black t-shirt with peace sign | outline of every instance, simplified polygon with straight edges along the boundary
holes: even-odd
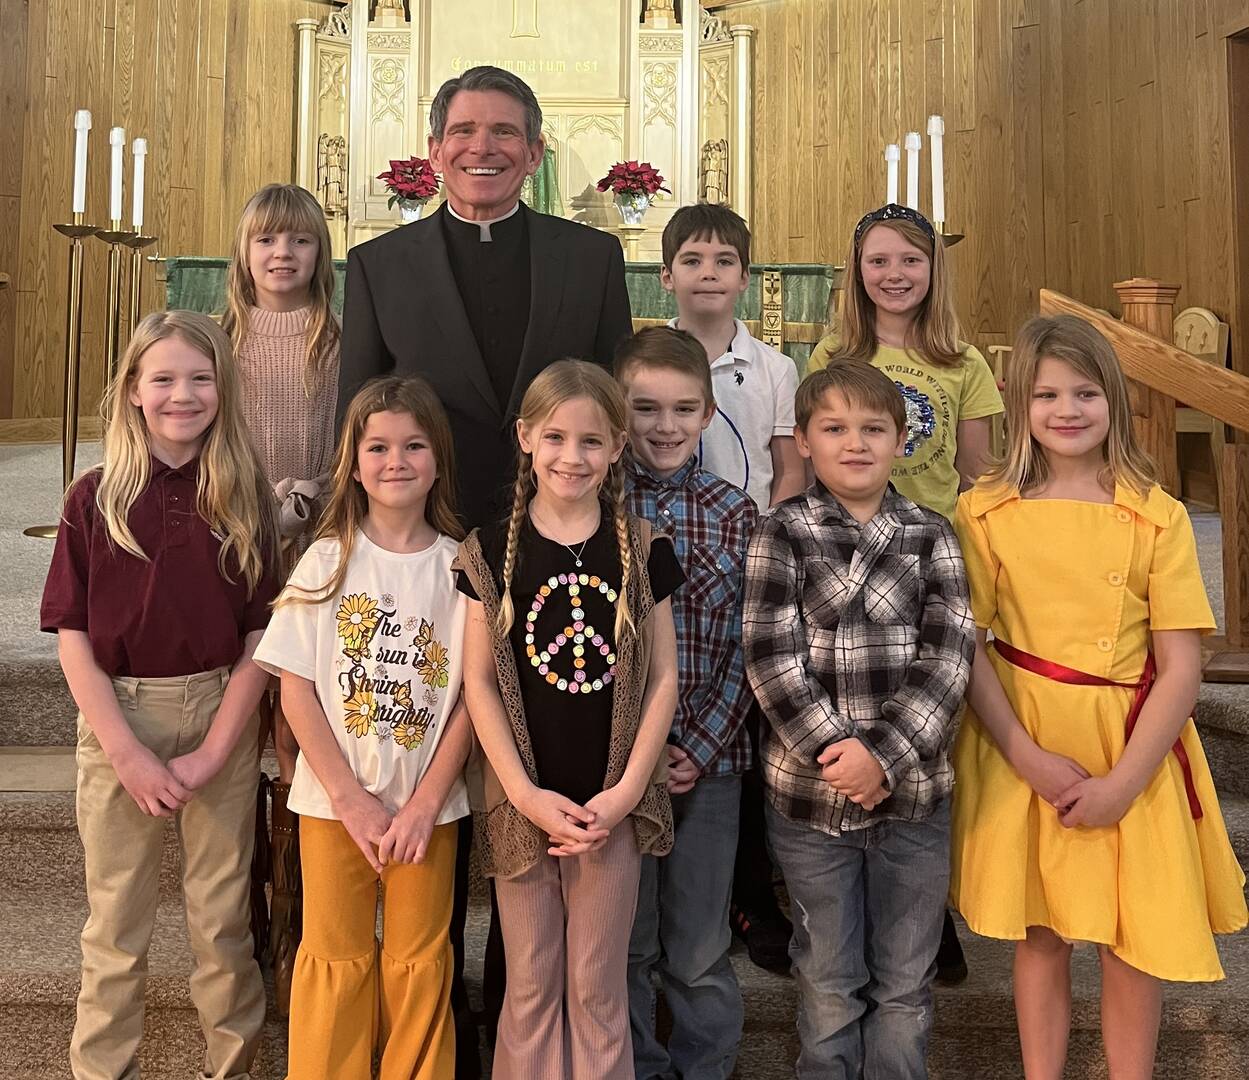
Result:
[[[540,784],[582,804],[602,790],[607,764],[616,658],[614,629],[617,595],[621,582],[619,551],[613,523],[605,511],[600,527],[584,546],[567,547],[539,535],[527,516],[521,528],[511,590],[515,615],[510,637],[516,661],[529,733]],[[670,542],[653,543],[646,568],[656,603],[670,596],[683,582],[684,575]],[[499,585],[507,527],[490,526],[481,531],[482,549]],[[472,585],[461,570],[457,583],[460,590],[476,600]]]

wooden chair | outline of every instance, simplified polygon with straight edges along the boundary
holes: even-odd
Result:
[[[989,367],[1000,390],[1004,384],[1007,365],[1013,346],[997,344],[987,346]],[[991,417],[991,437],[990,446],[994,457],[1000,457],[1005,451],[1005,413],[999,413]]]
[[[1229,347],[1229,326],[1208,309],[1190,306],[1179,313],[1173,322],[1173,343],[1178,347],[1212,364],[1222,367],[1226,366]],[[1216,486],[1222,488],[1221,466],[1225,439],[1224,424],[1195,409],[1180,405],[1176,409],[1176,433],[1200,433],[1209,436]]]

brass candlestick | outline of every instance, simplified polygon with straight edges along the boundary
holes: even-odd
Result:
[[[121,316],[121,247],[137,235],[134,231],[122,229],[120,219],[112,219],[108,230],[98,230],[97,236],[109,245],[106,310],[105,355],[105,369],[103,382],[105,387],[115,374],[119,351]]]
[[[68,275],[62,429],[63,473],[63,492],[73,480],[78,430],[78,406],[81,351],[83,278],[83,239],[97,233],[97,227],[83,223],[83,212],[74,212],[72,223],[58,224],[52,227],[71,240]],[[37,525],[24,530],[25,535],[38,538],[56,538],[58,525]]]
[[[937,234],[941,236],[944,244],[946,248],[953,247],[964,239],[964,234],[951,232],[946,232],[946,222],[939,220],[931,222]]]
[[[131,249],[131,261],[128,286],[127,323],[127,338],[132,336],[140,318],[143,256],[142,250],[156,242],[157,237],[131,233],[130,237],[121,241]]]

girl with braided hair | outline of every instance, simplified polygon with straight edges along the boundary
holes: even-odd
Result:
[[[517,421],[518,467],[511,513],[499,526],[473,532],[459,549],[460,589],[470,597],[465,636],[465,695],[484,757],[470,779],[476,833],[485,872],[495,881],[508,975],[492,1073],[499,1080],[540,1076],[621,1080],[633,1077],[626,985],[628,949],[643,853],[667,854],[673,837],[662,750],[673,718],[677,691],[676,646],[669,597],[684,579],[671,543],[624,510],[622,456],[627,432],[626,403],[619,387],[604,370],[588,362],[562,361],[544,369],[526,392]]]

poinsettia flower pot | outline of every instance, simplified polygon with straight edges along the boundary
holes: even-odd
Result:
[[[406,224],[414,222],[421,218],[426,203],[422,201],[400,199],[396,201],[400,211],[402,222]]]
[[[641,225],[643,216],[651,203],[652,196],[642,193],[625,193],[616,195],[614,201],[621,215],[623,223],[627,225]]]

